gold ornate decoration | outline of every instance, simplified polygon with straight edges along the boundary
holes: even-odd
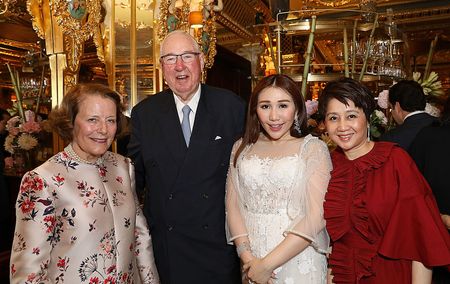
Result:
[[[216,46],[216,40],[217,42],[216,35],[215,16],[214,5],[214,1],[210,2],[209,7],[203,7],[209,11],[209,17],[203,19],[203,28],[201,32],[201,36],[198,41],[200,45],[203,49],[203,53],[205,54],[205,68],[211,68],[214,62],[214,58],[217,53]]]
[[[351,0],[341,0],[337,1],[331,0],[307,0],[307,2],[312,2],[319,5],[330,7],[337,7],[342,6],[348,4],[355,1]]]
[[[64,71],[68,71],[74,73],[78,72],[79,65],[79,61],[78,59],[82,56],[83,52],[83,48],[84,46],[82,42],[81,43],[72,38],[67,38],[64,42],[64,47],[65,53],[69,56],[66,56],[67,64],[67,69]],[[72,53],[73,55],[71,56],[68,54]]]
[[[157,34],[160,41],[162,41],[168,33],[174,30],[182,30],[189,31],[188,19],[190,10],[189,11],[190,1],[188,0],[162,0],[160,4],[159,25]],[[182,3],[181,7],[177,7],[177,3]]]
[[[199,28],[195,28],[191,27],[189,22],[190,6],[190,0],[162,0],[160,4],[159,13],[159,24],[157,32],[158,39],[162,41],[168,33],[174,30],[183,30],[187,32],[191,32],[199,44],[205,56],[205,68],[211,68],[214,62],[214,57],[217,53],[216,46],[216,25],[215,27],[217,8],[212,0],[203,0],[200,8],[203,18],[203,27]],[[222,5],[222,0],[219,0],[221,4]],[[220,11],[222,7],[220,5]]]
[[[27,9],[32,18],[32,25],[37,34],[40,38],[45,39],[45,26],[44,17],[42,13],[43,5],[43,1],[41,0],[27,0]]]
[[[81,13],[75,13],[75,9],[72,5],[74,1],[60,0],[52,0],[50,4],[53,13],[64,34],[74,38],[78,42],[83,42],[88,39],[93,35],[101,21],[102,18],[101,13],[101,0],[85,0],[85,6]]]
[[[159,22],[157,34],[160,42],[161,42],[168,33],[168,25],[163,23],[167,23],[168,18],[169,14],[169,10],[170,0],[164,0],[162,1],[161,1],[159,10],[160,10],[159,18]]]
[[[106,50],[107,46],[107,41],[104,40],[102,34],[103,36],[104,32],[102,32],[102,28],[101,25],[98,25],[95,32],[94,33],[93,37],[93,41],[96,47],[97,52],[97,56],[99,60],[103,63],[105,63],[105,56],[107,52]]]

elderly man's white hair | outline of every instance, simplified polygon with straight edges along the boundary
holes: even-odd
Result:
[[[179,35],[177,34],[183,35],[187,38],[189,38],[192,42],[194,49],[195,52],[202,52],[200,47],[196,40],[187,32],[182,30],[175,30],[166,35],[166,36],[161,43],[160,48],[160,55],[163,56],[163,48],[165,43],[167,39],[175,35]]]

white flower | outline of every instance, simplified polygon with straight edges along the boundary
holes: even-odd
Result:
[[[25,150],[30,150],[37,146],[38,144],[38,140],[34,137],[31,135],[27,133],[22,133],[18,139],[18,143],[19,147]]]
[[[389,95],[389,90],[383,90],[383,91],[379,93],[377,103],[379,107],[383,109],[387,109],[389,104],[388,105],[389,99],[388,101]]]
[[[379,121],[383,126],[387,125],[388,121],[387,118],[383,112],[379,110],[375,110],[374,113]]]
[[[431,115],[432,116],[436,117],[440,117],[440,110],[436,107],[435,106],[428,103],[427,103],[425,108],[425,112]]]
[[[5,139],[4,146],[5,150],[12,154],[14,153],[13,144],[14,140],[14,136],[10,135],[8,135]]]

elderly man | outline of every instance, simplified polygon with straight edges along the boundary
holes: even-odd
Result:
[[[136,187],[139,192],[145,188],[144,209],[151,231],[156,262],[162,283],[240,283],[239,264],[235,249],[226,243],[225,230],[225,211],[224,206],[225,184],[231,149],[233,144],[243,131],[245,111],[244,102],[230,91],[211,87],[200,83],[204,62],[203,56],[197,43],[188,33],[178,30],[169,34],[162,42],[160,62],[168,89],[147,98],[134,107],[132,113],[132,133],[128,148],[129,154],[135,163],[136,173]]]

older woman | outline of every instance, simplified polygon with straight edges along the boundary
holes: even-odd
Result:
[[[428,267],[446,265],[450,263],[450,238],[440,218],[434,197],[428,185],[407,153],[395,144],[384,142],[373,142],[368,139],[369,119],[374,107],[374,101],[369,90],[360,83],[351,79],[342,79],[338,81],[328,83],[319,100],[319,110],[324,116],[325,126],[330,138],[337,144],[338,149],[332,153],[333,169],[324,205],[324,211],[327,229],[332,241],[332,252],[329,258],[330,278],[335,283],[431,283],[431,271]]]
[[[118,132],[121,106],[119,95],[105,86],[97,84],[81,84],[74,87],[64,98],[60,107],[52,111],[50,119],[55,129],[63,139],[70,141],[69,145],[62,151],[37,168],[25,174],[22,180],[16,206],[17,220],[11,257],[10,274],[10,283],[158,283],[158,277],[154,263],[150,236],[143,216],[136,201],[134,190],[133,168],[128,158],[107,151]]]

